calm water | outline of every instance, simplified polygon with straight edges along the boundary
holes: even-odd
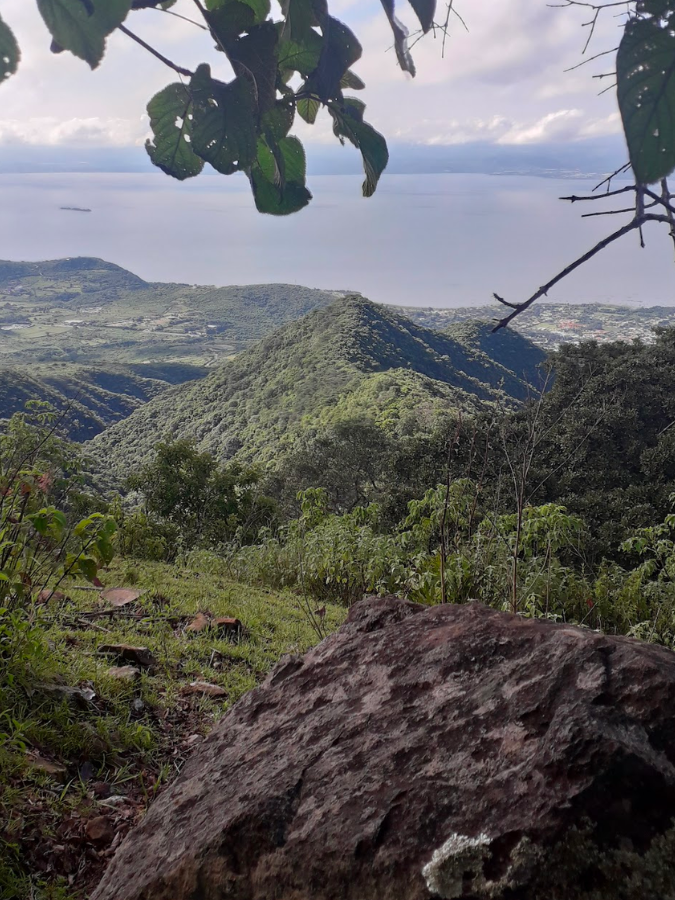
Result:
[[[256,214],[245,179],[207,176],[182,185],[158,174],[0,175],[0,258],[34,260],[78,255],[97,256],[119,264],[150,280],[213,284],[285,282],[332,289],[356,289],[376,301],[414,305],[453,306],[486,303],[494,290],[511,300],[521,300],[619,224],[619,218],[580,220],[587,206],[563,204],[556,197],[590,189],[592,183],[509,176],[451,175],[406,175],[385,177],[374,199],[360,198],[360,179],[350,176],[323,176],[310,179],[315,200],[307,210],[286,220]],[[584,267],[549,295],[554,301],[601,301],[675,305],[675,267],[670,239],[655,226],[647,232],[648,248],[641,251],[633,234]],[[63,205],[92,208],[92,214],[61,211]]]

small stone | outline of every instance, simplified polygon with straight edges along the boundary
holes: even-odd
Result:
[[[106,799],[111,796],[112,790],[109,784],[105,782],[100,781],[92,784],[92,790],[95,796],[99,799]]]
[[[227,691],[220,686],[205,682],[199,681],[195,681],[183,687],[180,692],[186,695],[196,695],[198,694],[215,698],[227,696]]]
[[[156,659],[148,648],[123,644],[116,645],[103,645],[98,648],[98,653],[114,655],[120,660],[124,660],[142,667],[148,668],[156,665]]]
[[[85,830],[86,835],[89,841],[96,844],[105,845],[111,843],[115,836],[115,831],[109,819],[104,816],[98,816],[88,821]]]
[[[130,665],[125,666],[111,667],[106,671],[106,675],[116,680],[126,682],[132,682],[137,680],[141,674],[139,669]]]
[[[142,713],[145,709],[145,705],[143,700],[139,698],[135,698],[131,704],[131,708],[132,712],[138,715]]]

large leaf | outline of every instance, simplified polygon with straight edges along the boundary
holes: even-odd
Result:
[[[403,70],[408,72],[414,77],[416,73],[414,63],[408,49],[407,43],[408,33],[406,28],[397,18],[395,14],[395,0],[381,0],[381,2],[391,26],[394,36],[396,54],[399,64]]]
[[[92,69],[98,66],[104,55],[106,37],[124,21],[131,8],[131,0],[61,0],[37,0],[39,10],[53,38],[57,48],[67,50],[88,63]]]
[[[309,75],[317,68],[320,59],[323,41],[318,33],[310,29],[308,35],[300,41],[290,40],[282,41],[279,48],[278,66],[281,71],[298,72],[305,76]]]
[[[225,9],[229,6],[240,4],[248,6],[253,13],[255,22],[259,23],[265,20],[269,14],[271,9],[270,0],[206,0],[206,9],[210,11],[215,10]]]
[[[660,18],[630,20],[626,25],[617,56],[617,85],[618,99],[632,167],[638,182],[646,184],[654,182],[670,174],[675,168],[675,33],[671,24],[663,26]]]
[[[0,82],[4,81],[8,77],[16,72],[20,58],[20,53],[19,48],[13,33],[0,17]]]
[[[191,141],[193,118],[192,99],[189,89],[181,83],[175,83],[168,86],[153,97],[149,103],[147,108],[154,139],[146,141],[146,149],[153,163],[166,173],[180,180],[196,176],[202,171],[204,163],[193,151]]]
[[[410,4],[413,8],[419,20],[425,34],[430,30],[433,24],[436,7],[436,0],[409,0]]]
[[[252,85],[257,106],[260,113],[272,108],[275,102],[279,36],[277,28],[270,20],[249,29],[248,33],[238,38],[227,47],[228,57],[236,74],[245,79]]]
[[[340,84],[345,75],[350,68],[362,55],[362,47],[353,33],[348,27],[338,20],[330,16],[325,16],[320,24],[323,35],[323,42],[321,54],[315,74],[312,79],[312,89],[323,102],[336,98],[340,91]]]
[[[270,5],[269,0],[212,0],[207,5],[206,18],[219,48],[228,51],[230,44],[237,39],[240,34],[265,21],[270,11]]]
[[[341,104],[329,103],[328,108],[333,120],[333,129],[336,136],[342,141],[347,138],[362,154],[366,178],[363,184],[363,193],[366,198],[374,194],[380,177],[388,163],[389,155],[385,138],[363,119],[364,103],[351,97]]]
[[[273,153],[264,141],[259,141],[257,157],[249,175],[256,206],[259,212],[280,216],[292,214],[307,206],[313,196],[305,186],[306,170],[306,162],[303,147],[299,140],[293,136],[281,140]],[[279,164],[280,159],[284,171],[280,173]]]
[[[257,146],[256,120],[257,116],[257,106],[253,87],[247,79],[239,77],[227,84],[212,79],[209,65],[201,64],[190,82],[193,101],[192,146],[195,153],[221,173],[228,174],[249,168],[256,156]]]
[[[315,9],[314,0],[280,0],[280,4],[284,18],[281,39],[303,43],[315,26],[319,24]]]

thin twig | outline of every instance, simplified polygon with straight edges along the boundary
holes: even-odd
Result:
[[[125,34],[141,46],[166,65],[181,75],[192,78],[194,73],[190,70],[180,66],[174,63],[122,24],[117,27],[121,32]]]

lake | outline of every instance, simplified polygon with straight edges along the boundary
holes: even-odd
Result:
[[[211,284],[284,282],[331,289],[359,291],[376,302],[443,307],[486,303],[494,290],[510,301],[521,301],[598,240],[627,221],[627,217],[580,219],[590,205],[561,203],[558,196],[591,190],[593,182],[532,177],[448,174],[384,176],[375,197],[365,201],[360,194],[360,178],[348,175],[311,177],[314,200],[308,209],[290,218],[278,219],[257,214],[244,176],[206,176],[181,184],[159,173],[142,174],[58,174],[0,175],[0,258],[17,260],[37,260],[73,256],[97,256],[126,267],[147,280]],[[551,293],[550,299],[560,302],[602,302],[671,305],[675,303],[675,269],[672,243],[662,226],[651,226],[646,233],[648,247],[642,251],[633,233],[582,268]],[[91,213],[60,210],[62,206],[89,208]]]

